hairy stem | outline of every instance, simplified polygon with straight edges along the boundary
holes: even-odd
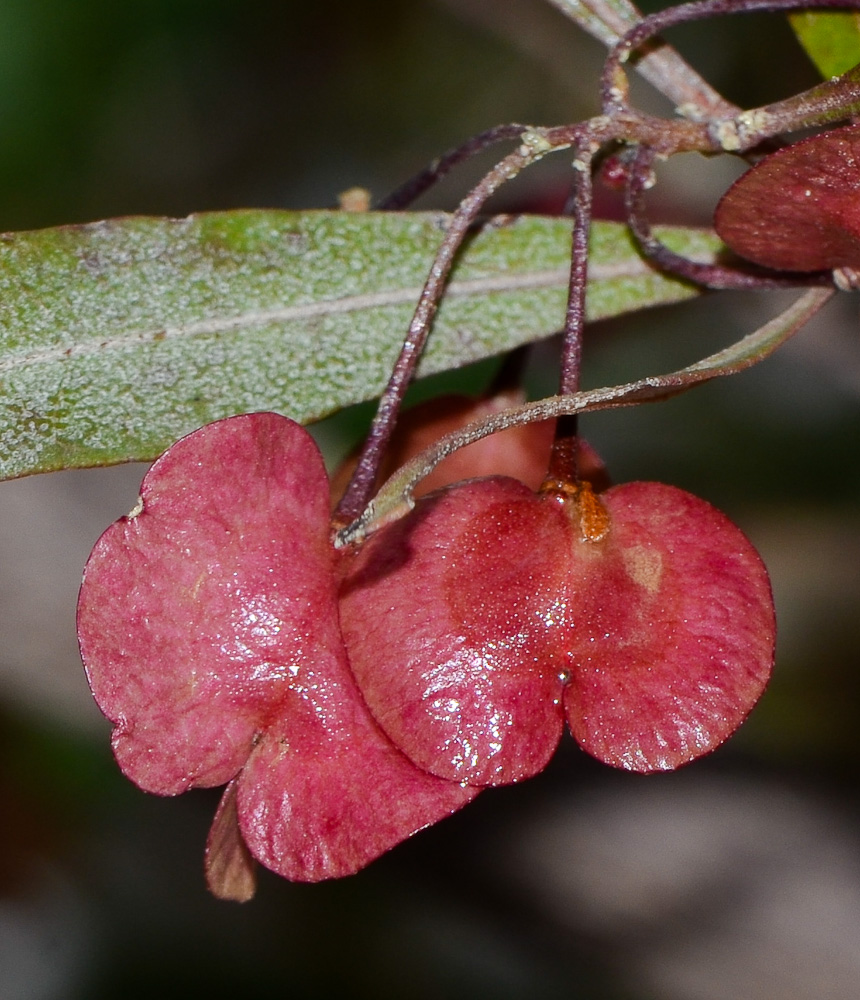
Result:
[[[523,134],[523,142],[519,148],[499,162],[462,201],[454,214],[432,265],[389,382],[381,397],[375,418],[365,442],[354,473],[334,515],[335,525],[348,523],[365,507],[374,489],[382,457],[390,439],[406,390],[412,379],[457,253],[468,230],[486,201],[503,184],[512,179],[525,167],[561,145],[552,147],[538,130],[529,130]]]
[[[637,50],[668,28],[684,23],[736,13],[773,12],[813,8],[860,9],[860,0],[695,0],[644,17],[613,46],[604,66],[601,88],[603,97],[603,113],[609,115],[618,114],[629,110],[627,100],[629,87],[623,66]]]
[[[623,385],[582,391],[566,396],[554,396],[495,414],[441,438],[432,446],[412,459],[391,476],[357,519],[337,533],[334,540],[336,548],[359,544],[371,533],[406,514],[414,505],[414,486],[446,457],[461,448],[508,427],[592,411],[630,406],[668,398],[715,378],[735,374],[764,360],[801,328],[835,293],[833,289],[810,289],[782,313],[754,332],[727,348],[677,371],[641,379]]]
[[[442,179],[455,167],[466,160],[499,142],[518,138],[530,128],[526,125],[513,123],[494,127],[472,137],[459,146],[446,152],[379,202],[375,209],[382,211],[402,210],[410,205],[419,197]]]
[[[625,196],[627,223],[640,249],[658,268],[710,289],[769,289],[834,285],[831,272],[805,273],[790,273],[770,272],[752,265],[725,266],[715,263],[696,262],[673,252],[654,236],[645,212],[644,195],[652,176],[652,168],[655,157],[652,149],[640,145],[629,168]]]
[[[573,204],[573,227],[570,278],[566,311],[559,395],[571,395],[579,391],[586,309],[589,239],[593,199],[592,162],[595,149],[586,146],[575,151],[574,168],[577,174]],[[578,481],[578,418],[576,414],[561,415],[557,422],[554,442],[549,465],[548,476],[555,480],[574,483]]]

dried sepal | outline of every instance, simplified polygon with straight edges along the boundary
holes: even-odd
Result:
[[[204,856],[204,870],[208,888],[217,898],[239,902],[247,902],[254,896],[256,889],[256,863],[242,837],[239,827],[236,800],[237,782],[236,778],[226,786],[220,801],[208,835]]]

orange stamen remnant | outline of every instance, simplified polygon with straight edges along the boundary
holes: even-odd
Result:
[[[610,528],[610,517],[608,511],[595,493],[590,483],[586,481],[575,483],[549,477],[541,486],[539,491],[540,495],[565,506],[569,518],[574,522],[578,521],[579,534],[583,541],[598,542],[605,538]]]

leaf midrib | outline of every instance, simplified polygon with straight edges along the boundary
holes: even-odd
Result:
[[[6,356],[0,363],[0,373],[40,364],[62,361],[105,351],[118,350],[157,340],[170,340],[222,333],[238,329],[259,328],[274,324],[395,306],[416,302],[421,293],[421,287],[416,287],[361,294],[269,309],[244,311],[231,316],[210,318],[187,324],[162,325],[141,331],[129,331],[114,338],[94,337],[88,340],[56,345],[48,349],[26,350]],[[568,267],[541,270],[523,274],[501,275],[452,281],[445,292],[447,298],[465,298],[509,291],[554,287],[564,285],[568,279]],[[640,258],[611,264],[594,264],[589,270],[590,280],[595,281],[637,277],[653,269]]]

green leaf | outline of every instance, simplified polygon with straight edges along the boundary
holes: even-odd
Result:
[[[860,13],[854,11],[820,12],[807,12],[789,13],[789,22],[800,42],[821,74],[825,79],[839,76],[860,63]]]
[[[0,479],[63,468],[152,459],[180,436],[209,421],[245,410],[274,409],[304,423],[380,394],[448,219],[444,214],[253,211],[199,214],[186,219],[132,218],[0,236]],[[491,219],[464,249],[436,321],[421,369],[422,375],[459,366],[552,334],[563,322],[570,240],[570,220],[527,216]],[[594,226],[589,303],[591,319],[694,296],[694,287],[658,274],[638,256],[622,226],[600,222]],[[662,236],[681,253],[707,260],[722,246],[711,233],[669,229]]]

